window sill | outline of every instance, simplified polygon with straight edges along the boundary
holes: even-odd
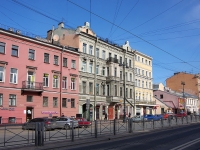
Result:
[[[50,88],[47,86],[43,86],[43,88]]]
[[[5,53],[1,53],[0,51],[0,54],[5,55]]]
[[[70,107],[73,108],[77,108],[75,107]]]
[[[76,70],[76,68],[72,68],[70,69]]]
[[[35,61],[35,59],[28,58],[30,59],[27,60]]]
[[[46,64],[51,64],[48,62],[43,62]]]
[[[64,108],[68,108],[66,107],[61,107]]]
[[[56,66],[60,66],[58,64],[54,64]]]
[[[60,89],[57,87],[53,87],[53,89]]]
[[[20,58],[18,56],[12,55],[10,56]]]
[[[9,105],[9,107],[16,107],[18,106]]]
[[[53,108],[58,108],[58,106],[53,106]]]
[[[63,66],[64,68],[68,68],[68,66]]]
[[[11,83],[10,81],[10,84],[14,84],[17,85],[19,83]]]

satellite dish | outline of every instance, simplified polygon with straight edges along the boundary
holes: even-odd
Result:
[[[54,41],[58,41],[59,40],[59,36],[57,34],[53,36],[53,39]]]

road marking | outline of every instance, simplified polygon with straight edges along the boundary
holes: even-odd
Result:
[[[176,147],[172,149],[169,150],[181,150],[190,146],[199,142],[200,142],[200,138],[198,138],[194,140],[181,145]]]

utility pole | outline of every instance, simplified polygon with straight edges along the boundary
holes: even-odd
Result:
[[[186,114],[186,103],[184,91],[185,82],[181,81],[181,85],[183,85],[183,94],[184,106],[184,110]]]
[[[125,71],[126,63],[128,62],[125,62],[125,57],[126,51],[124,48],[124,57],[123,61],[124,59],[123,66],[123,76],[124,82],[123,80],[124,92],[124,112],[123,121],[125,124],[126,120],[126,113],[125,108],[126,94],[126,82]]]
[[[97,89],[96,84],[96,74],[97,68],[96,67],[97,61],[96,63],[97,59],[96,52],[96,48],[98,40],[97,36],[96,39],[94,49],[94,54],[95,58],[94,61],[94,69],[95,67],[94,72],[95,70],[94,75],[94,119],[92,120],[96,120],[96,87]]]

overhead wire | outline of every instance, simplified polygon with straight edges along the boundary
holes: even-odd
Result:
[[[96,16],[109,23],[110,23],[124,31],[125,31],[130,34],[145,42],[154,47],[160,50],[173,57],[181,61],[186,63],[190,66],[198,70],[200,70],[200,69],[195,66],[192,65],[188,63],[174,55],[163,49],[159,47],[152,43],[151,43],[135,34],[119,26],[104,18],[92,12],[91,13]],[[79,7],[84,10],[89,12],[90,11],[77,4],[69,0],[68,0],[69,2],[77,6],[78,7]]]

